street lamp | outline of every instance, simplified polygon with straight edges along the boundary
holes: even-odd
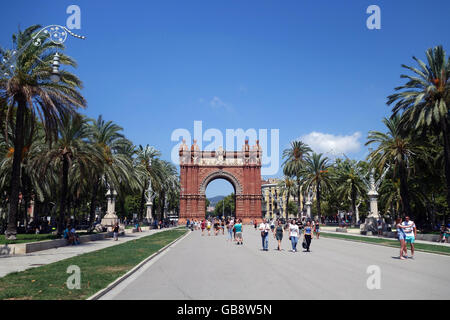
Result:
[[[64,43],[69,35],[79,39],[85,39],[85,36],[81,36],[74,33],[67,28],[63,26],[57,25],[50,25],[45,27],[40,30],[18,51],[12,51],[11,55],[8,59],[2,58],[3,66],[0,65],[1,76],[2,75],[6,77],[11,76],[14,68],[14,61],[32,44],[35,46],[40,46],[47,39],[48,39],[55,44],[59,44],[60,45]],[[60,56],[56,51],[52,63],[52,70],[50,78],[51,82],[59,82],[61,78],[59,70],[60,64]],[[43,42],[41,37],[38,37],[41,33],[48,36],[46,37]]]
[[[50,77],[51,81],[55,83],[59,82],[60,80],[59,68],[60,64],[59,61],[60,59],[58,53],[56,52],[53,59],[52,66],[52,73]]]

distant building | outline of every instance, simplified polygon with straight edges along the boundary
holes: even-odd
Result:
[[[268,219],[286,218],[287,200],[287,191],[283,191],[279,184],[281,181],[281,179],[274,178],[270,178],[266,180],[262,180],[261,184],[262,200],[262,217]],[[297,196],[291,196],[289,200],[297,203]],[[290,214],[288,218],[296,218],[297,215]],[[300,194],[300,201],[303,202],[303,198]]]

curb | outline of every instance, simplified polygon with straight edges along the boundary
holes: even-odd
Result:
[[[116,286],[129,277],[148,262],[161,253],[173,245],[177,242],[182,240],[188,236],[191,232],[189,228],[188,232],[183,236],[174,240],[148,257],[146,258],[137,265],[122,276],[115,280],[106,287],[92,295],[85,300],[97,300],[116,287]]]

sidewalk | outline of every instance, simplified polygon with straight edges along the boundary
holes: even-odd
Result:
[[[372,238],[377,239],[394,240],[398,240],[395,238],[393,238],[381,236],[374,236],[364,235],[352,233],[338,232],[330,230],[324,230],[326,231],[321,231],[321,233],[334,233],[342,235],[346,235],[350,236],[359,237]],[[427,244],[434,245],[446,246],[450,246],[450,243],[442,243],[429,241],[421,240],[415,240],[415,243]]]
[[[0,256],[0,277],[3,277],[9,273],[23,271],[30,268],[37,267],[55,262],[82,254],[98,250],[134,240],[160,232],[172,229],[173,228],[154,229],[137,233],[129,233],[119,237],[119,241],[114,241],[113,238],[109,238],[102,240],[92,241],[73,246],[67,246],[40,251],[22,255],[10,255]]]

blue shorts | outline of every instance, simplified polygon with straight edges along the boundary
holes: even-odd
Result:
[[[398,240],[405,240],[405,235],[402,233],[398,233]]]
[[[405,239],[407,243],[414,243],[415,241],[415,237],[413,236],[406,236]]]

